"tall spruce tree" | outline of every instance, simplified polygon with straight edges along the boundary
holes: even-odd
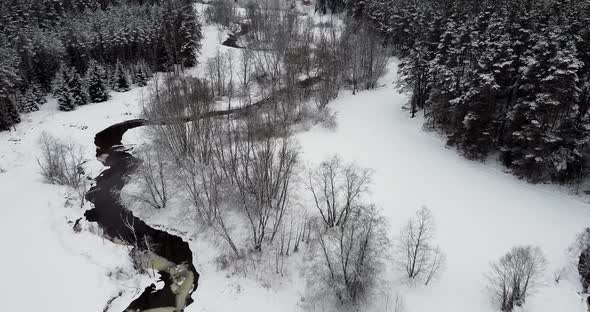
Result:
[[[125,92],[130,90],[130,85],[129,80],[121,62],[117,62],[115,68],[113,80],[114,86],[114,90],[118,92]]]
[[[0,131],[9,130],[13,128],[15,124],[19,123],[21,120],[15,104],[13,100],[8,97],[4,97],[0,96]]]
[[[152,75],[150,68],[144,63],[146,62],[139,62],[133,66],[133,83],[140,87],[146,86],[149,79]]]
[[[16,101],[17,108],[20,113],[27,113],[39,110],[39,108],[45,101],[41,88],[37,85],[32,85],[24,92],[19,94],[17,98],[17,103]]]
[[[72,68],[71,71],[72,73],[68,82],[69,90],[75,106],[80,106],[88,104],[89,100],[87,90],[84,79],[82,77],[76,70],[77,69]]]
[[[20,78],[18,72],[19,59],[16,50],[1,44],[5,41],[0,36],[0,131],[8,130],[21,120],[14,102],[13,97],[16,91],[16,85],[20,82]]]
[[[59,109],[63,111],[73,111],[76,107],[76,101],[72,95],[72,92],[70,88],[70,81],[75,73],[73,69],[74,68],[62,67],[54,83],[53,92],[58,101]]]
[[[95,103],[107,101],[109,98],[107,83],[107,78],[106,73],[103,67],[98,64],[98,63],[94,61],[89,64],[89,68],[87,73],[88,81],[88,93],[90,102],[94,102]]]
[[[181,22],[180,23],[179,32],[181,41],[179,55],[181,64],[185,67],[191,67],[196,65],[198,52],[200,51],[201,47],[200,42],[202,39],[201,27],[197,20],[197,13],[193,4],[191,1],[182,0],[182,5],[179,13]]]

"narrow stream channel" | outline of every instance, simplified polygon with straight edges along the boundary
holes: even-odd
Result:
[[[93,203],[94,208],[86,211],[85,216],[88,221],[97,223],[103,230],[108,239],[125,241],[136,244],[141,251],[148,251],[148,242],[152,255],[149,259],[149,267],[158,271],[165,286],[158,291],[153,284],[146,288],[142,294],[130,304],[124,311],[150,311],[154,312],[181,311],[193,302],[191,295],[197,288],[199,275],[194,267],[192,253],[188,244],[179,237],[158,229],[154,229],[138,218],[120,203],[120,192],[126,183],[129,174],[142,162],[121,148],[122,137],[127,130],[144,125],[148,121],[141,119],[137,119],[115,124],[96,134],[95,141],[97,148],[97,158],[109,167],[96,178],[96,185],[89,190],[86,196],[87,200]]]

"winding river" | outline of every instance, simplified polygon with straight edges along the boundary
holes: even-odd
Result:
[[[120,192],[127,180],[128,175],[142,162],[121,148],[122,137],[127,130],[147,124],[147,120],[135,119],[113,125],[96,134],[95,139],[95,144],[97,148],[97,158],[110,168],[103,171],[96,179],[96,185],[89,190],[86,196],[87,200],[93,203],[94,208],[86,211],[84,215],[88,221],[97,223],[103,230],[106,237],[110,239],[132,243],[145,252],[149,250],[146,269],[158,270],[165,287],[158,290],[154,284],[148,286],[139,297],[129,304],[125,311],[137,311],[166,312],[181,311],[193,302],[191,295],[197,288],[199,275],[194,267],[192,253],[188,244],[179,237],[158,229],[154,229],[137,217],[120,203]]]
[[[193,302],[191,295],[197,288],[199,276],[193,264],[192,252],[188,244],[179,237],[158,229],[154,229],[138,218],[120,203],[120,192],[126,183],[128,176],[142,161],[129,154],[122,145],[122,137],[129,129],[150,125],[163,125],[169,123],[187,122],[205,118],[212,118],[230,115],[246,115],[273,103],[277,97],[283,96],[287,89],[281,89],[255,103],[246,106],[207,112],[194,116],[189,116],[172,120],[158,120],[134,119],[115,124],[97,133],[94,142],[97,148],[96,158],[108,167],[95,179],[97,184],[87,192],[86,199],[94,204],[94,208],[85,212],[86,219],[91,222],[96,222],[103,230],[106,237],[115,241],[121,241],[136,245],[141,251],[150,251],[144,269],[153,269],[158,271],[165,286],[158,291],[153,283],[123,311],[173,312],[180,311]],[[322,80],[321,74],[298,81],[296,85],[301,89],[308,89]]]

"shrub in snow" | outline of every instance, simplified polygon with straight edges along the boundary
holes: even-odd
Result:
[[[396,249],[396,260],[401,269],[406,273],[408,278],[412,280],[421,280],[426,285],[435,278],[436,278],[445,264],[446,257],[439,247],[433,245],[435,226],[431,212],[428,208],[422,207],[413,218],[409,220],[405,227],[402,229]]]
[[[490,271],[487,276],[489,283],[488,287],[491,292],[493,302],[503,311],[508,312],[513,311],[514,307],[523,305],[526,301],[527,297],[534,288],[538,286],[545,270],[546,264],[546,260],[539,247],[527,246],[520,246],[512,248],[510,252],[503,256],[496,262],[492,263]]]
[[[44,132],[40,136],[41,153],[41,158],[38,159],[38,163],[41,169],[41,173],[49,183],[77,187],[82,179],[81,169],[79,167],[84,163],[82,147],[75,144],[63,142]]]
[[[83,150],[82,146],[76,144],[63,142],[47,133],[43,132],[39,140],[41,147],[41,157],[37,159],[38,164],[41,170],[42,175],[46,181],[52,184],[65,185],[71,187],[78,195],[81,205],[84,205],[84,196],[87,188],[84,171],[82,167],[85,161],[83,155]]]

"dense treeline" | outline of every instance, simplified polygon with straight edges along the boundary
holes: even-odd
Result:
[[[519,176],[535,181],[575,182],[588,174],[588,143],[590,95],[590,44],[590,3],[582,1],[436,1],[432,0],[418,1],[365,0],[344,2],[348,14],[370,22],[402,56],[399,85],[401,89],[411,93],[410,112],[412,116],[422,109],[427,125],[446,135],[449,143],[470,159],[485,159],[491,154],[498,154],[503,163]],[[344,7],[330,2],[343,2],[338,0],[321,2],[338,9]]]
[[[61,109],[70,110],[77,105],[84,104],[89,100],[96,101],[106,100],[104,87],[121,91],[129,90],[129,83],[143,84],[153,70],[169,70],[176,66],[187,67],[195,65],[197,53],[200,47],[201,32],[192,0],[9,0],[0,2],[0,122],[0,130],[5,130],[20,120],[19,113],[38,109],[46,93],[52,91],[59,100]],[[83,84],[83,93],[90,92],[90,98],[83,94],[73,93],[72,88],[77,89],[76,84]],[[69,96],[78,98],[75,102]]]

